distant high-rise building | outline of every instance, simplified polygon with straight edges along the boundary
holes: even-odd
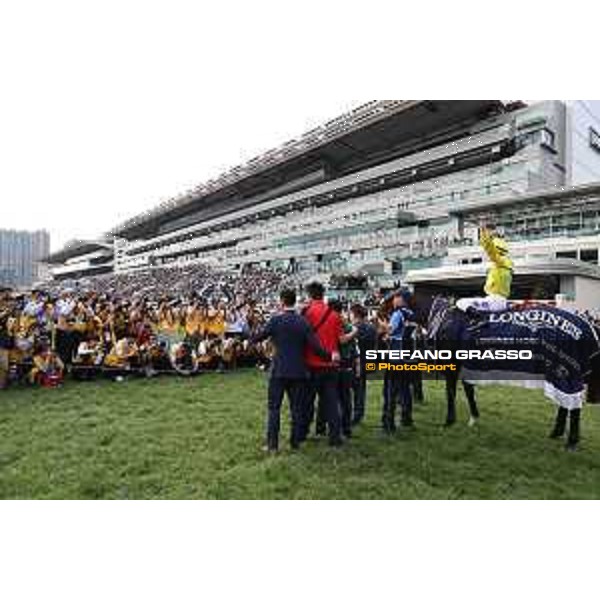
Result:
[[[44,230],[30,232],[26,231],[6,230],[0,230],[0,285],[18,288],[31,286],[39,277],[40,263],[50,252],[50,234]]]

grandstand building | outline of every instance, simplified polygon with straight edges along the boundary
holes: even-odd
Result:
[[[474,243],[477,222],[482,219],[503,226],[521,258],[529,260],[535,252],[544,260],[576,260],[581,269],[598,268],[596,188],[579,186],[600,180],[600,101],[545,101],[527,105],[521,101],[372,101],[268,153],[230,171],[115,228],[105,239],[114,243],[114,266],[107,258],[99,270],[93,262],[78,270],[88,248],[70,250],[69,263],[56,270],[57,275],[88,274],[114,268],[117,273],[196,262],[234,270],[255,266],[281,269],[302,279],[317,276],[366,274],[374,281],[443,279],[446,271],[483,270],[481,253]]]
[[[579,135],[592,135],[593,110],[589,113],[555,100],[528,105],[495,101],[376,101],[361,107],[265,155],[120,226],[115,229],[115,270],[121,272],[176,263],[199,262],[239,269],[247,265],[261,265],[303,275],[367,272],[374,276],[404,276],[411,270],[442,265],[451,247],[462,242],[465,233],[459,208],[477,202],[490,206],[503,197],[519,198],[548,188],[557,190],[576,182],[574,154],[583,155]],[[585,158],[578,159],[588,178],[595,168],[600,180],[600,156],[590,143],[585,148]]]
[[[112,273],[114,269],[114,248],[111,240],[74,240],[67,243],[64,248],[45,257],[45,261],[53,280],[67,282],[97,275]]]

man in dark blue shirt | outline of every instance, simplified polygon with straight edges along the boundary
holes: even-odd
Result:
[[[382,427],[386,433],[393,433],[396,429],[395,416],[397,403],[401,406],[401,424],[409,428],[413,425],[412,414],[412,398],[409,385],[410,374],[402,372],[386,372],[384,382],[384,398],[382,420]],[[406,328],[412,326],[411,319],[412,312],[409,308],[410,294],[407,290],[398,290],[392,294],[391,300],[392,304],[392,311],[389,319],[388,336],[390,350],[402,350]]]
[[[351,317],[356,333],[356,341],[358,346],[359,358],[355,373],[353,384],[354,396],[353,426],[360,424],[364,418],[366,409],[367,389],[367,373],[365,367],[365,353],[369,350],[375,350],[377,347],[377,331],[375,327],[367,321],[367,311],[361,304],[356,304],[351,307]]]
[[[291,448],[298,449],[303,437],[305,411],[302,406],[308,381],[308,371],[305,361],[305,353],[307,346],[325,361],[339,361],[339,355],[332,355],[322,347],[308,322],[295,311],[296,295],[295,290],[283,290],[280,296],[282,311],[271,318],[264,328],[253,338],[253,342],[259,342],[269,337],[276,348],[270,375],[268,397],[267,452],[277,452],[279,445],[280,415],[284,394],[287,394],[290,403],[291,423]]]

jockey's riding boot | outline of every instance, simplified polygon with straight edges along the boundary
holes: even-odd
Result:
[[[470,318],[474,318],[478,316],[479,313],[478,312],[474,307],[470,306],[471,307],[467,307],[466,312],[465,310],[466,315],[470,317]]]
[[[568,415],[568,410],[561,407],[558,411],[554,427],[550,435],[550,439],[558,439],[563,437],[565,433]]]
[[[490,313],[483,312],[476,309],[470,306],[465,312],[466,323],[467,327],[475,327],[485,320],[486,316]]]

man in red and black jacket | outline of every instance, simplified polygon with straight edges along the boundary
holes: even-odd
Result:
[[[304,425],[304,437],[307,437],[314,415],[315,398],[319,398],[317,426],[317,435],[325,435],[325,425],[327,425],[330,446],[338,446],[342,444],[340,407],[338,395],[338,364],[318,356],[312,348],[307,347],[305,353],[305,360],[309,371],[310,377],[308,396],[306,400],[306,415]],[[339,354],[339,343],[343,333],[341,316],[324,302],[324,288],[322,284],[315,282],[308,285],[306,289],[310,301],[303,311],[303,315],[311,327],[323,349],[333,355]]]

